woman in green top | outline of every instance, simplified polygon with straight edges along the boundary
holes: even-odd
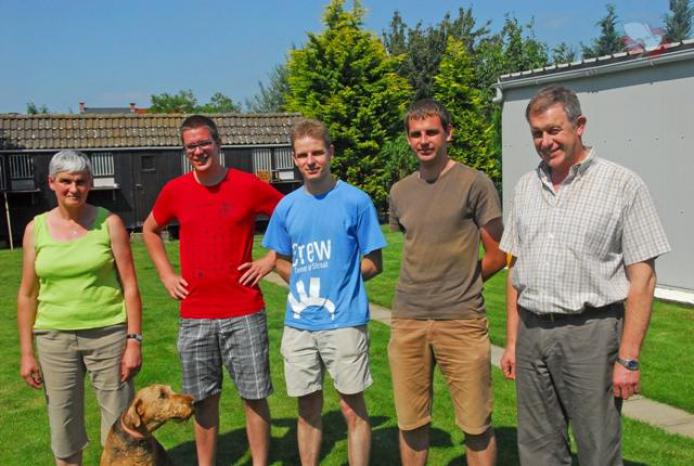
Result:
[[[84,421],[84,376],[88,372],[101,409],[101,440],[103,444],[110,427],[134,396],[132,378],[141,366],[141,303],[127,231],[118,216],[86,202],[92,183],[91,165],[88,158],[77,151],[65,150],[54,155],[50,162],[48,182],[56,197],[57,207],[36,217],[26,227],[23,242],[23,272],[18,297],[18,323],[21,351],[21,377],[33,388],[45,390],[51,431],[51,445],[57,465],[82,465],[82,449],[88,444]],[[34,353],[34,341],[37,347],[38,363]]]

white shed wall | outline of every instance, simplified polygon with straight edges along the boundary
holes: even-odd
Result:
[[[653,197],[673,251],[657,260],[658,285],[694,293],[694,58],[684,61],[622,71],[609,74],[589,76],[558,82],[576,91],[588,121],[583,143],[595,147],[596,154],[631,169],[644,179]],[[504,211],[508,212],[515,185],[521,175],[537,166],[539,159],[533,147],[524,113],[529,99],[541,86],[530,86],[503,90],[502,141]]]

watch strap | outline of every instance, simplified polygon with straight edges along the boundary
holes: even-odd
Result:
[[[138,333],[130,333],[126,334],[126,339],[133,339],[142,344],[143,338],[142,334]]]
[[[638,360],[634,359],[623,359],[618,357],[616,361],[616,362],[624,367],[628,370],[632,371],[636,371],[640,369],[640,365]]]

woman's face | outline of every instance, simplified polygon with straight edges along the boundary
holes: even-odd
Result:
[[[51,190],[55,192],[56,197],[58,204],[66,207],[79,206],[85,204],[92,184],[92,179],[88,172],[84,171],[77,172],[59,172],[53,177],[49,177],[49,186]]]

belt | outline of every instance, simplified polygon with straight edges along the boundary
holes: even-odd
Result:
[[[586,306],[582,311],[575,313],[536,313],[524,308],[520,308],[524,311],[529,314],[534,318],[541,321],[550,322],[584,321],[591,318],[608,317],[622,313],[624,309],[624,304],[620,301],[599,307]]]

